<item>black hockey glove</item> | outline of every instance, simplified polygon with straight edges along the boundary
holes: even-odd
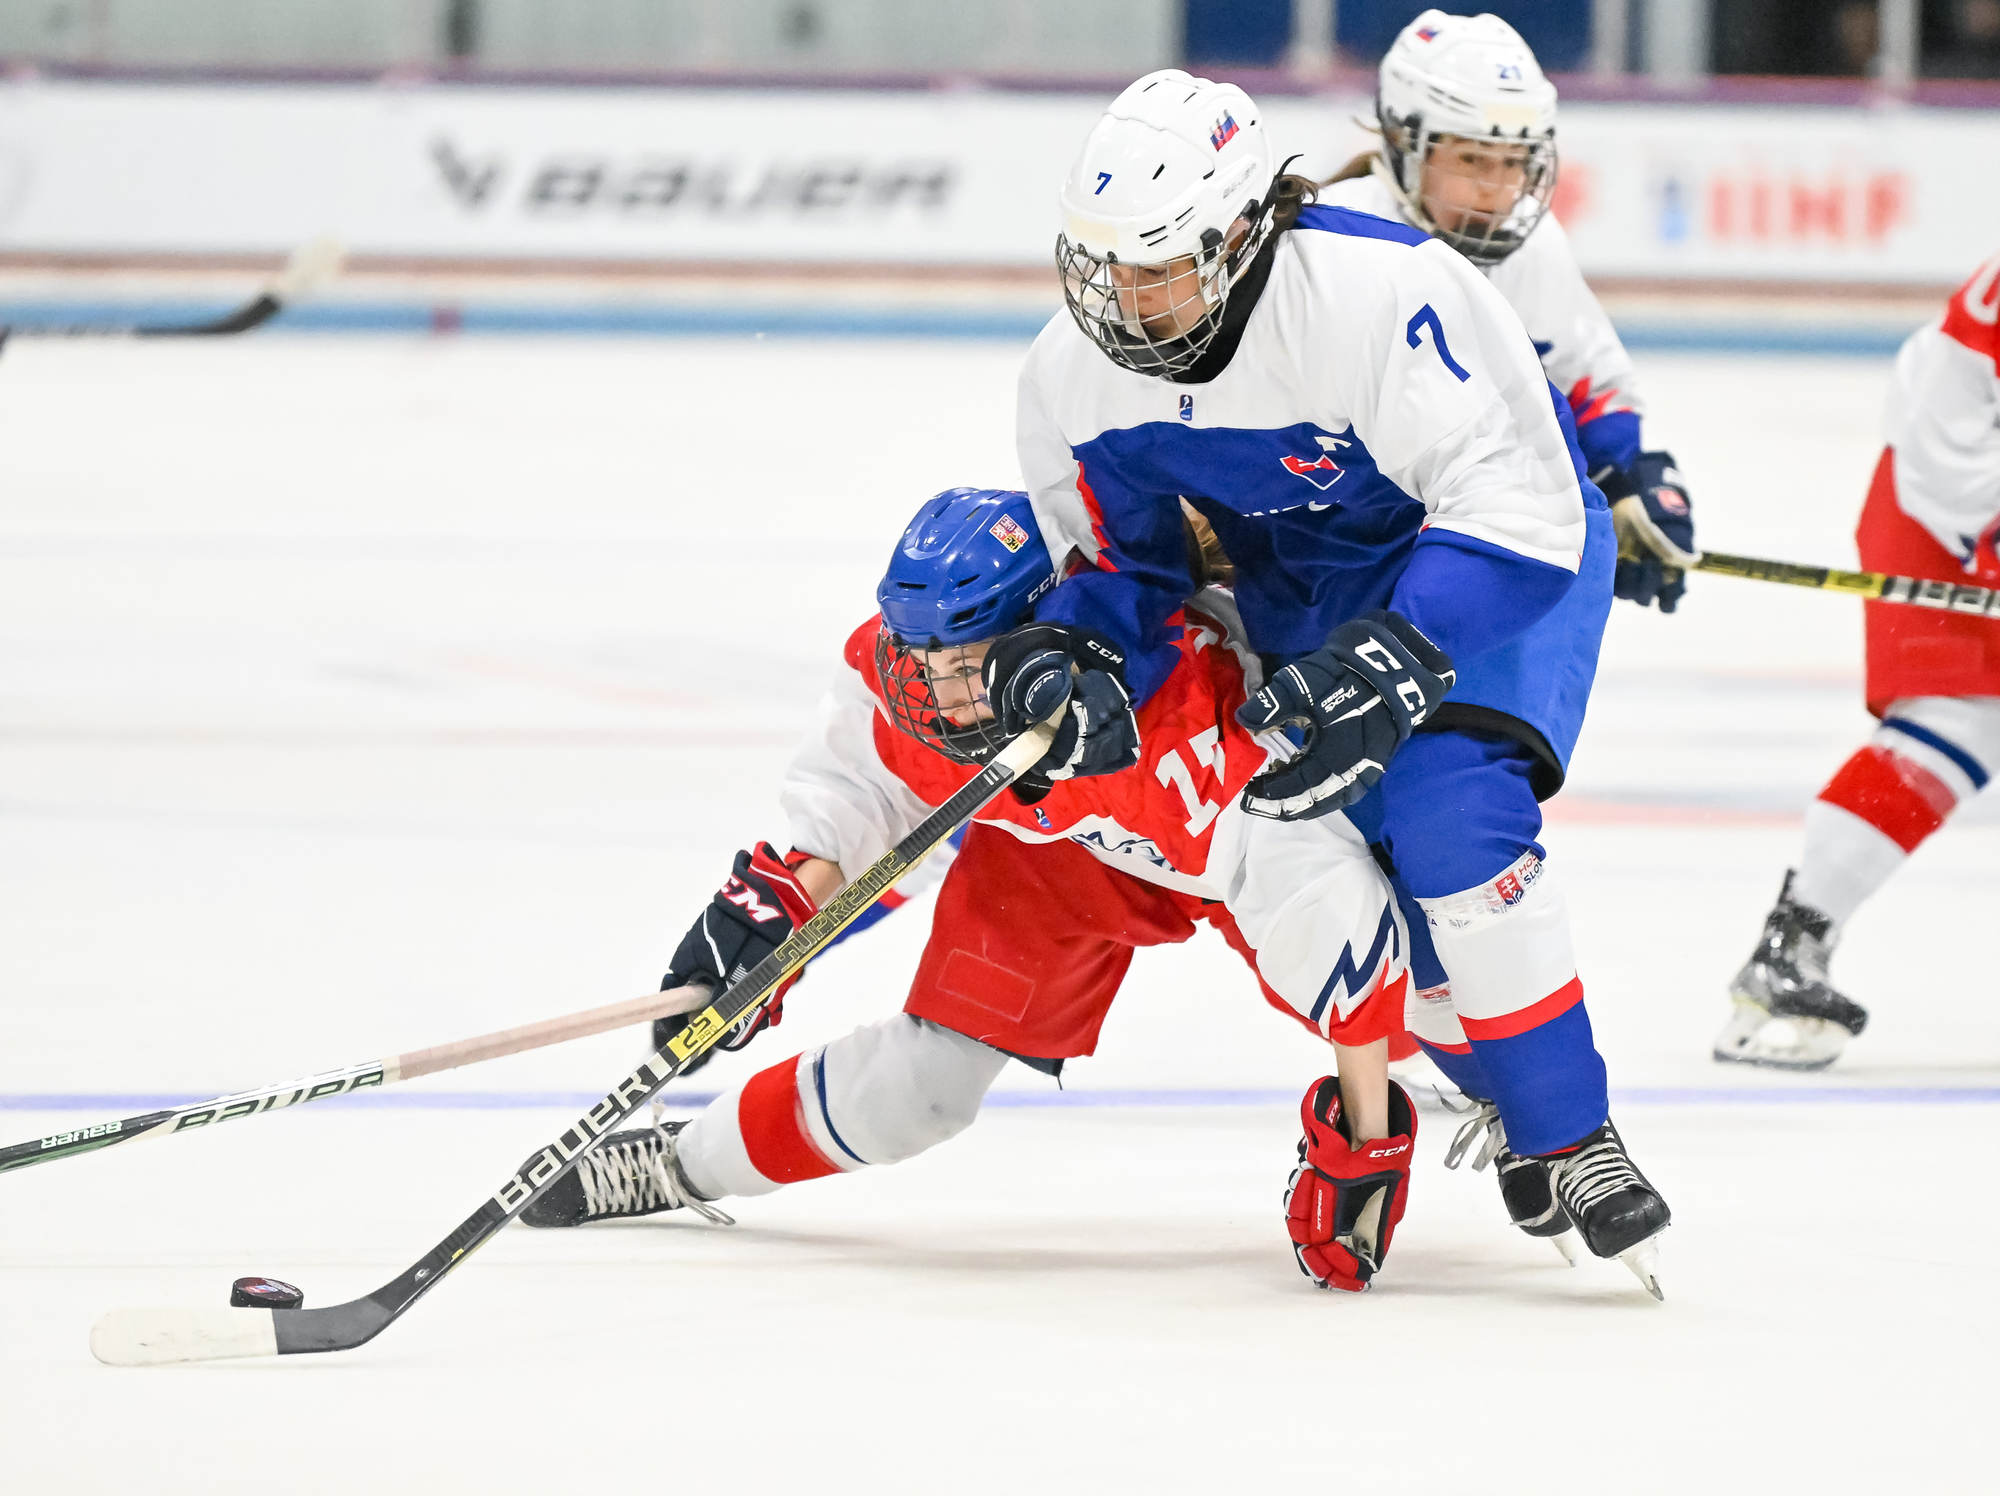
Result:
[[[713,997],[744,976],[818,910],[815,902],[769,843],[759,843],[755,849],[737,852],[731,874],[678,946],[660,988],[664,991],[701,983]],[[765,1003],[741,1020],[715,1048],[738,1050],[763,1029],[780,1023],[784,997],[798,978],[794,975]],[[655,1019],[653,1033],[655,1050],[686,1027],[693,1013]],[[687,1074],[699,1069],[716,1050],[710,1049],[680,1073]]]
[[[1456,679],[1451,659],[1402,615],[1377,610],[1336,628],[1326,646],[1285,666],[1236,712],[1237,722],[1254,733],[1295,725],[1304,729],[1301,749],[1295,756],[1258,774],[1246,787],[1241,804],[1248,813],[1279,820],[1313,819],[1361,800],[1380,779],[1391,757],[1444,698]]]
[[[1114,773],[1134,766],[1140,757],[1137,721],[1123,681],[1124,655],[1099,634],[1055,624],[1033,623],[999,637],[991,646],[984,665],[986,688],[1004,734],[1014,737],[1067,702],[1052,748],[1018,784],[1030,794],[1045,793],[1052,781]]]
[[[1685,590],[1685,569],[1700,559],[1695,544],[1691,504],[1671,454],[1659,451],[1640,453],[1628,473],[1609,467],[1592,476],[1611,503],[1619,550],[1614,581],[1614,595],[1645,606],[1656,601],[1662,613],[1673,613]]]

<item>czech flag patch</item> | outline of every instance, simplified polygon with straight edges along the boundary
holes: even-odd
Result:
[[[1027,543],[1029,536],[1025,528],[1009,516],[1002,516],[990,529],[990,533],[1011,553],[1017,553]]]

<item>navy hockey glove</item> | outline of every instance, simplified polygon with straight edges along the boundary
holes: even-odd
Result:
[[[1417,1119],[1406,1091],[1391,1079],[1388,1100],[1389,1137],[1357,1141],[1342,1107],[1336,1076],[1315,1081],[1302,1100],[1303,1137],[1298,1145],[1298,1163],[1286,1188],[1287,1225],[1299,1267],[1319,1287],[1358,1292],[1365,1290],[1387,1256],[1395,1228],[1405,1212]]]
[[[1280,820],[1309,820],[1358,802],[1380,779],[1390,758],[1439,704],[1456,680],[1451,659],[1400,614],[1376,610],[1337,628],[1324,647],[1281,669],[1236,712],[1237,722],[1254,733],[1295,725],[1303,729],[1303,744],[1297,755],[1258,774],[1246,787],[1241,804],[1248,813]]]
[[[1619,547],[1614,583],[1614,595],[1645,606],[1656,601],[1662,613],[1673,613],[1685,590],[1685,570],[1700,559],[1695,544],[1691,504],[1671,454],[1659,451],[1640,453],[1629,472],[1608,468],[1593,476],[1610,501]]]
[[[1045,792],[1052,781],[1114,773],[1134,766],[1140,757],[1137,720],[1123,681],[1124,657],[1108,640],[1091,632],[1054,624],[1032,623],[1001,636],[991,646],[984,665],[986,687],[1003,733],[1012,738],[1067,703],[1051,749],[1020,782],[1023,789]]]
[[[818,911],[816,903],[793,874],[792,869],[769,843],[759,843],[754,850],[737,852],[731,874],[678,946],[660,989],[666,991],[699,982],[716,995],[741,978]],[[798,978],[796,974],[782,983],[770,999],[740,1021],[715,1048],[738,1050],[763,1029],[781,1022],[783,998]],[[688,1025],[692,1013],[655,1019],[653,1034],[656,1051]],[[680,1073],[686,1074],[700,1068],[715,1051],[711,1049]],[[803,860],[803,854],[793,853],[790,861]]]

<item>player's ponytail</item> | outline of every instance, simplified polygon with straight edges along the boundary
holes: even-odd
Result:
[[[1270,206],[1270,230],[1272,234],[1282,233],[1294,226],[1304,206],[1316,199],[1320,185],[1310,178],[1287,171],[1281,171],[1272,183],[1267,200]]]
[[[1195,594],[1210,586],[1233,587],[1235,579],[1235,568],[1208,520],[1183,497],[1181,502],[1184,547]]]
[[[1363,178],[1371,175],[1378,152],[1372,149],[1357,154],[1331,176],[1317,184],[1320,188],[1330,187],[1341,182]]]

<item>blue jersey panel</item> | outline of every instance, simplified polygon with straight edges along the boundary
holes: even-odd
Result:
[[[1236,598],[1253,648],[1286,658],[1318,648],[1336,626],[1369,610],[1386,607],[1427,516],[1424,506],[1384,476],[1351,426],[1332,433],[1308,422],[1272,430],[1191,427],[1169,421],[1107,431],[1072,449],[1112,550],[1128,565],[1142,547],[1162,550],[1161,561],[1177,561],[1178,543],[1167,527],[1183,495],[1208,518],[1237,569]],[[1604,498],[1587,479],[1568,404],[1550,387],[1550,400],[1566,439],[1587,511],[1604,511]],[[1136,654],[1155,641],[1121,639]],[[1161,598],[1163,618],[1180,599]],[[1042,616],[1066,616],[1059,609],[1045,608]]]
[[[1175,422],[1111,430],[1073,449],[1115,552],[1120,538],[1156,532],[1160,512],[1174,513],[1184,495],[1210,520],[1237,569],[1236,596],[1251,643],[1262,652],[1290,656],[1319,647],[1335,626],[1365,611],[1385,606],[1426,515],[1424,507],[1381,474],[1351,427],[1336,434],[1306,422],[1275,430],[1185,427]]]
[[[1600,495],[1586,513],[1586,541],[1576,582],[1552,610],[1511,641],[1494,650],[1455,660],[1459,677],[1446,703],[1480,706],[1517,718],[1539,731],[1565,770],[1582,726],[1611,602],[1617,547],[1613,523]]]
[[[1596,417],[1576,429],[1577,443],[1591,472],[1599,472],[1607,466],[1622,472],[1630,469],[1641,449],[1640,419],[1633,411],[1616,411]]]
[[[1380,217],[1356,209],[1309,203],[1299,214],[1295,228],[1403,243],[1414,246],[1428,242],[1430,235],[1399,221]]]

